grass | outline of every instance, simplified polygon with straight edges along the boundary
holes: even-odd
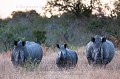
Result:
[[[89,66],[86,59],[84,49],[86,48],[84,47],[80,47],[76,49],[77,54],[78,52],[78,56],[79,58],[78,63],[76,67],[68,70],[62,70],[58,69],[55,63],[56,58],[58,50],[55,50],[55,53],[54,50],[50,49],[48,49],[46,53],[45,52],[42,60],[38,68],[35,69],[31,71],[27,71],[26,69],[20,67],[16,68],[12,65],[10,58],[10,51],[6,53],[0,54],[0,79],[120,79],[120,62],[119,64],[120,60],[120,51],[118,50],[117,49],[116,54],[113,60],[110,64],[108,64],[106,68],[102,68]]]

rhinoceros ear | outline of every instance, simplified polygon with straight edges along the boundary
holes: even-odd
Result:
[[[67,46],[67,44],[64,44],[65,49]]]
[[[56,44],[57,48],[60,48],[59,44]]]
[[[106,38],[102,38],[102,43],[106,41]]]
[[[95,38],[93,37],[91,37],[91,41],[94,42],[95,42]]]
[[[24,41],[22,41],[22,46],[25,46],[26,42]]]
[[[14,45],[17,46],[18,41],[14,41]]]

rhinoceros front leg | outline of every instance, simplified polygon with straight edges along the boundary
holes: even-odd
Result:
[[[93,58],[87,57],[88,63],[89,65],[93,64],[94,61]]]
[[[108,59],[104,59],[103,62],[103,68],[106,68],[106,66],[109,62],[108,63]]]
[[[107,58],[103,60],[103,64],[106,65],[109,63],[108,58]]]

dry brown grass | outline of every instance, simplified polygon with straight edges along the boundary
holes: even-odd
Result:
[[[26,69],[19,67],[20,68],[15,68],[12,64],[10,58],[10,52],[4,53],[6,54],[1,54],[0,57],[0,79],[120,79],[120,51],[118,51],[117,49],[116,54],[113,60],[110,64],[108,64],[106,68],[93,67],[88,65],[84,52],[84,47],[81,47],[76,50],[78,53],[79,58],[78,63],[76,67],[68,70],[59,70],[56,66],[55,61],[57,54],[57,49],[55,53],[52,49],[49,49],[45,55],[43,57],[42,61],[39,66],[39,67],[32,71],[27,71]]]

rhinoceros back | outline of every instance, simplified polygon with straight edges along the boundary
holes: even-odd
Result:
[[[113,59],[115,52],[115,48],[112,42],[108,40],[106,40],[106,41],[103,45],[103,51],[104,53],[103,54],[105,59],[107,55],[109,60],[109,62]],[[110,56],[108,56],[108,55],[109,55]]]
[[[76,52],[71,50],[67,49],[68,52],[70,57],[69,56],[69,60],[71,60],[72,64],[77,64],[78,59],[77,54]]]
[[[26,50],[25,54],[26,53],[25,57],[26,59],[30,59],[31,58],[33,60],[37,59],[37,60],[41,61],[43,54],[43,53],[42,49],[40,45],[34,42],[31,42],[27,41],[26,44],[26,48],[25,52]]]

